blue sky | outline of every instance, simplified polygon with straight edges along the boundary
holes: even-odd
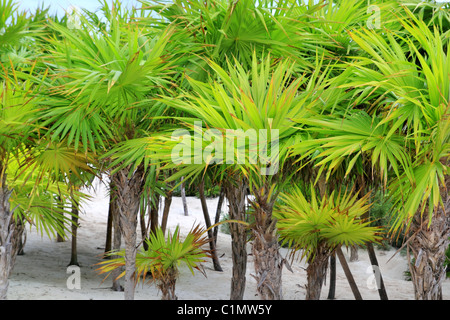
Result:
[[[64,11],[68,9],[72,5],[78,6],[80,8],[85,8],[91,11],[95,11],[99,6],[99,2],[96,0],[16,0],[19,4],[22,9],[34,11],[35,7],[41,7],[43,2],[47,8],[49,6],[52,13],[56,12],[59,14],[64,14]],[[121,0],[122,4],[139,6],[139,2],[136,0]],[[436,2],[450,2],[450,0],[439,0]]]
[[[67,10],[72,4],[80,8],[85,8],[91,11],[94,11],[100,7],[98,0],[15,0],[18,2],[21,9],[34,11],[36,7],[41,7],[43,2],[45,7],[50,7],[50,12],[54,13],[55,12],[63,15],[65,10]],[[141,6],[137,0],[121,0],[122,4],[125,4],[130,6],[134,5],[137,6]]]

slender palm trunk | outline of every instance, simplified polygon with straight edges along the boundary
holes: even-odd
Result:
[[[181,195],[183,206],[184,211],[184,215],[186,216],[190,215],[188,213],[188,208],[186,198],[185,186],[184,177],[181,177],[181,182],[182,180],[181,187]]]
[[[113,180],[111,175],[110,182],[110,193],[109,214],[109,218],[112,226],[111,235],[110,247],[108,249],[108,244],[105,248],[105,253],[108,253],[110,251],[119,251],[121,247],[121,234],[119,222],[120,222],[120,215],[117,208],[118,208],[117,202],[118,200],[117,193],[117,189],[114,184]],[[123,287],[122,287],[118,278],[122,271],[120,268],[117,268],[112,271],[112,291],[123,291]],[[104,256],[106,257],[117,258],[119,256]]]
[[[160,197],[161,196],[157,195],[154,202],[148,201],[149,205],[148,204],[149,209],[150,221],[150,233],[155,233],[159,226],[159,209]],[[145,235],[145,239],[147,236],[149,235]]]
[[[124,286],[125,296],[125,300],[134,300],[136,260],[137,244],[137,236],[136,232],[137,226],[137,218],[139,210],[139,206],[144,176],[144,169],[140,165],[135,171],[130,174],[130,168],[124,168],[120,170],[112,176],[114,184],[117,189],[117,207],[120,218],[119,219],[120,230],[125,243],[125,281]]]
[[[342,247],[338,247],[335,251],[343,269],[353,294],[356,300],[362,300],[362,297],[354,279],[346,260],[341,248]]]
[[[372,268],[378,268],[373,271],[378,274],[377,279],[378,283],[377,284],[379,295],[381,300],[388,300],[388,297],[381,272],[380,272],[378,260],[375,253],[375,250],[372,243],[368,242],[366,244],[369,256],[369,260],[371,261]]]
[[[58,206],[61,211],[61,213],[64,208],[64,202],[60,196],[58,198]],[[62,234],[58,233],[57,232],[56,241],[59,242],[65,242],[64,236]],[[64,229],[64,220],[62,216],[60,220],[59,216],[56,220],[57,220],[58,225],[60,225],[61,229]]]
[[[118,211],[119,210],[114,209],[115,211],[113,215],[113,234],[112,249],[113,251],[117,251],[121,249],[122,239],[122,237],[120,229],[120,217]],[[112,290],[115,291],[123,291],[124,289],[122,285],[121,284],[120,279],[118,279],[122,271],[120,268],[116,268],[116,269],[112,271]],[[115,259],[113,258],[118,258],[118,256],[113,256],[110,258]]]
[[[178,275],[177,269],[171,268],[165,273],[164,278],[158,279],[158,286],[162,293],[162,297],[161,300],[177,300],[178,298],[175,293],[176,284],[176,280]]]
[[[330,251],[328,247],[323,244],[318,247],[314,255],[308,259],[307,276],[307,285],[306,300],[319,300],[321,293],[323,284],[325,279],[328,266],[328,261],[330,257]]]
[[[7,188],[3,180],[3,184],[0,188],[0,300],[7,300],[7,293],[9,285],[9,277],[10,275],[13,257],[13,253],[11,239],[14,232],[14,224],[10,222],[13,214],[10,210],[9,199],[12,191],[7,189]]]
[[[222,185],[220,193],[216,210],[214,223],[216,226],[212,229],[214,230],[213,233],[215,244],[217,245],[218,225],[217,225],[219,222],[224,199],[225,197],[225,191],[223,187]]]
[[[252,204],[255,210],[255,226],[252,230],[254,238],[252,249],[252,253],[254,261],[255,273],[254,277],[257,279],[257,289],[260,299],[265,300],[283,300],[282,287],[282,271],[284,260],[281,256],[279,250],[278,234],[276,226],[276,219],[272,217],[272,213],[274,202],[274,197],[268,200],[268,192],[269,188],[263,187],[262,189],[254,190],[255,200]]]
[[[211,254],[214,270],[222,272],[223,270],[220,264],[217,254],[216,248],[216,244],[214,239],[213,230],[210,229],[211,225],[211,222],[207,205],[206,198],[204,191],[204,180],[203,178],[199,186],[199,194],[201,202],[202,209],[204,217],[208,235]]]
[[[143,241],[143,246],[144,250],[146,250],[148,249],[148,245],[146,241],[143,240],[147,239],[147,225],[145,221],[146,208],[141,208],[139,215],[140,222],[141,236],[141,237]],[[150,207],[150,206],[151,205],[147,206]]]
[[[112,207],[112,193],[111,191],[110,197],[108,213],[107,224],[107,228],[105,244],[105,251],[104,249],[105,254],[111,251],[112,249],[112,238],[113,232],[112,234],[113,226]],[[106,254],[103,258],[107,258]]]
[[[172,189],[171,189],[167,191],[164,200],[164,204],[162,216],[161,227],[163,234],[165,234],[166,229],[171,205],[173,197],[173,193]]]
[[[329,287],[329,291],[327,299],[333,300],[334,299],[335,299],[336,279],[336,260],[335,253],[333,252],[330,257],[330,278],[329,283],[330,283]]]
[[[16,257],[20,247],[20,239],[22,236],[24,229],[24,225],[21,223],[16,223],[13,218],[14,210],[10,209],[9,199],[13,190],[9,190],[6,183],[6,175],[0,168],[0,176],[1,174],[0,183],[0,300],[7,300],[7,293],[9,286],[9,278],[14,266]]]
[[[72,205],[72,223],[71,227],[72,231],[71,254],[71,258],[69,264],[70,265],[74,265],[79,266],[78,260],[77,257],[78,257],[77,252],[77,239],[78,221],[79,215],[78,204],[79,203],[74,200],[73,199],[74,203]]]
[[[246,281],[247,257],[247,250],[246,246],[247,240],[247,232],[244,225],[237,223],[230,223],[229,225],[232,241],[231,245],[232,249],[232,259],[233,263],[231,285],[230,300],[242,300],[244,296]],[[234,180],[230,179],[224,183],[225,194],[229,204],[229,219],[244,221],[245,219],[245,204],[247,184],[237,179]]]

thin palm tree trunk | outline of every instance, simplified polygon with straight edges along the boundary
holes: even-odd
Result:
[[[159,210],[160,196],[158,195],[157,194],[154,202],[149,201],[151,200],[150,198],[148,202],[149,204],[150,226],[150,231],[151,233],[155,233],[158,228],[159,224]]]
[[[184,215],[187,216],[189,215],[188,210],[188,208],[186,198],[185,186],[184,177],[181,177],[181,195],[184,212]]]
[[[210,229],[211,225],[211,223],[205,196],[204,189],[204,180],[203,178],[199,186],[199,194],[203,213],[205,220],[206,227],[208,231],[208,235],[211,254],[212,262],[213,262],[214,270],[222,272],[223,270],[221,266],[217,255],[216,246],[214,239],[213,230]]]
[[[79,215],[78,206],[78,202],[76,202],[73,198],[74,203],[72,205],[72,223],[71,227],[72,231],[71,254],[71,258],[69,264],[70,265],[74,265],[79,266],[78,260],[77,249],[77,239],[78,221]]]
[[[280,245],[279,247],[278,236],[276,226],[276,220],[271,218],[272,205],[267,205],[267,203],[258,203],[255,207],[256,226],[252,230],[254,236],[254,240],[252,246],[252,253],[254,261],[255,274],[254,276],[257,281],[257,289],[260,299],[265,300],[283,300],[282,285],[282,270],[284,261],[279,253]],[[260,217],[263,221],[257,221]]]
[[[121,247],[121,234],[119,222],[120,218],[117,202],[118,201],[117,194],[117,190],[114,184],[112,176],[110,178],[110,196],[109,213],[112,226],[111,244],[112,248],[107,249],[107,246],[105,249],[105,253],[109,253],[111,251],[119,251]],[[123,291],[123,287],[122,287],[118,278],[122,271],[120,268],[117,268],[112,271],[111,275],[112,281],[112,291]],[[105,255],[105,257],[114,259],[119,257],[117,255],[113,256],[109,256]]]
[[[112,233],[113,227],[112,208],[112,196],[110,195],[109,207],[108,211],[107,226],[106,238],[105,243],[105,251],[104,249],[105,254],[111,251],[112,249]],[[109,257],[105,255],[104,258],[105,258]]]
[[[64,207],[64,202],[63,202],[61,197],[59,195],[58,198],[58,206],[60,209],[62,211]],[[58,232],[56,237],[56,241],[59,242],[65,242],[65,240],[63,236]],[[62,230],[64,227],[64,220],[62,216],[61,219],[57,218],[57,222],[60,226]]]
[[[367,246],[369,257],[370,262],[371,260],[371,265],[376,267],[375,271],[373,272],[378,273],[376,279],[380,280],[377,284],[379,295],[381,300],[388,300],[388,297],[381,272],[380,271],[378,261],[376,257],[375,251],[372,243],[369,242],[366,244]]]
[[[0,187],[0,300],[6,300],[9,286],[9,278],[11,270],[12,258],[13,260],[12,240],[11,238],[14,232],[14,225],[11,221],[13,213],[10,211],[9,198],[11,194],[12,190],[8,190],[4,180],[3,183]]]
[[[247,240],[247,232],[245,227],[239,223],[230,223],[229,226],[232,240],[231,244],[232,250],[232,263],[233,261],[232,273],[230,299],[233,300],[242,300],[244,296],[246,281],[247,257],[247,250],[246,246]],[[229,204],[229,219],[236,220],[245,221],[245,203],[247,186],[245,183],[233,181],[232,179],[225,181],[225,194]]]
[[[220,193],[216,210],[214,224],[216,225],[214,228],[214,239],[216,246],[217,244],[218,226],[217,224],[219,223],[220,219],[221,212],[225,195],[225,191],[223,186],[221,186],[221,190]]]
[[[146,211],[145,206],[143,206],[140,211],[139,216],[140,221],[141,237],[143,241],[143,246],[144,250],[148,250],[148,246],[146,242],[144,241],[147,237],[147,228],[145,220],[145,215]]]
[[[330,280],[329,291],[327,299],[331,300],[335,299],[336,279],[336,260],[335,253],[333,252],[330,257]]]
[[[134,300],[136,257],[137,249],[136,245],[137,237],[136,231],[137,227],[137,218],[139,211],[139,206],[142,189],[144,174],[144,170],[142,166],[140,166],[130,175],[129,168],[120,169],[117,173],[113,175],[114,184],[117,189],[117,195],[118,199],[117,204],[119,215],[119,222],[121,233],[125,243],[125,281],[124,286],[125,300]]]
[[[22,236],[24,229],[24,225],[20,223],[15,223],[13,216],[15,208],[11,210],[9,200],[13,190],[9,190],[6,183],[6,174],[2,171],[2,167],[0,167],[0,243],[0,300],[6,300],[9,286],[9,278],[14,266],[16,257],[20,247],[20,239]]]
[[[414,238],[408,242],[408,256],[412,253],[414,259],[410,259],[409,268],[414,286],[415,300],[442,300],[442,283],[446,277],[446,268],[444,263],[446,258],[445,252],[449,246],[450,228],[450,215],[445,214],[443,210],[439,210],[433,217],[430,225],[428,226],[428,221],[423,222],[418,215],[413,223],[412,230],[415,234]],[[447,204],[446,211],[450,210],[450,205]]]
[[[307,273],[307,285],[306,300],[319,300],[321,293],[323,284],[326,277],[326,273],[328,265],[328,261],[330,256],[330,253],[326,245],[321,244],[317,249],[314,256],[310,258],[308,262]]]
[[[167,225],[168,219],[170,211],[170,209],[173,197],[173,192],[172,188],[167,191],[165,196],[164,199],[164,206],[162,216],[161,225],[161,229],[163,233],[164,235],[167,227]],[[169,187],[173,187],[172,186],[169,182]]]
[[[340,247],[336,248],[336,253],[346,276],[349,284],[356,300],[362,300],[362,297],[357,286],[349,267]]]

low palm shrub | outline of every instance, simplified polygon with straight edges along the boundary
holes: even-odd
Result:
[[[162,293],[162,300],[176,300],[177,297],[175,293],[176,281],[179,275],[179,267],[182,263],[187,266],[194,275],[194,269],[204,272],[201,268],[202,264],[209,255],[209,251],[202,248],[209,241],[205,230],[201,227],[197,225],[191,229],[183,241],[180,237],[180,230],[177,225],[172,235],[169,231],[167,239],[160,227],[146,239],[148,246],[147,251],[142,247],[136,256],[136,270],[135,277],[136,281],[145,281],[150,274],[151,276],[150,282],[155,282]],[[110,252],[108,255],[117,257],[97,264],[101,266],[97,269],[101,275],[107,273],[108,275],[117,268],[125,267],[125,250],[117,252]],[[119,277],[124,276],[125,272],[122,272]]]
[[[371,226],[365,217],[369,208],[368,197],[358,197],[358,195],[348,191],[337,191],[323,197],[317,195],[313,187],[311,186],[310,197],[305,196],[303,191],[296,186],[290,193],[284,193],[280,195],[281,203],[276,207],[274,214],[278,220],[277,225],[281,239],[293,249],[293,253],[300,251],[302,252],[301,258],[306,258],[308,264],[307,271],[307,292],[306,299],[310,300],[319,299],[322,286],[326,273],[329,258],[334,250],[338,250],[343,246],[361,246],[368,242],[376,242],[381,240],[380,228]]]

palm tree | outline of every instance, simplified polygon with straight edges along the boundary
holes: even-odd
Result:
[[[358,195],[348,191],[343,192],[339,190],[319,198],[312,184],[309,190],[302,191],[300,187],[293,187],[291,192],[280,194],[280,204],[276,206],[274,215],[278,218],[277,225],[282,239],[295,251],[302,250],[302,258],[306,258],[308,265],[306,270],[308,282],[306,300],[319,300],[322,286],[325,278],[329,257],[342,246],[364,245],[368,241],[379,241],[381,238],[376,227],[369,226],[370,221],[365,221],[364,217],[369,207],[367,196],[358,199]],[[309,197],[304,195],[306,192],[310,193]]]
[[[196,90],[191,81],[185,81],[190,79],[206,82],[210,79],[214,80],[217,76],[216,72],[212,70],[208,61],[212,61],[222,68],[227,69],[227,60],[231,61],[235,59],[246,70],[250,70],[253,62],[252,57],[255,53],[257,57],[269,51],[274,59],[286,57],[299,62],[298,68],[313,68],[315,64],[309,50],[317,43],[318,39],[305,34],[308,23],[298,21],[303,19],[313,12],[319,9],[318,5],[305,6],[301,3],[289,1],[260,1],[248,0],[235,2],[226,0],[190,1],[181,0],[162,4],[149,1],[141,1],[146,7],[161,15],[163,24],[169,22],[177,26],[177,40],[184,44],[191,52],[184,66],[184,77],[180,83],[180,88]],[[245,228],[239,224],[230,225],[232,239],[233,253],[233,274],[231,290],[231,299],[242,299],[244,294],[247,257]],[[246,211],[245,206],[246,201],[247,179],[240,174],[229,172],[224,176],[223,185],[225,195],[228,201],[231,219],[245,220]],[[178,179],[184,176],[177,175]]]
[[[135,161],[137,150],[146,149],[148,157],[166,162],[166,168],[176,167],[179,171],[171,178],[176,179],[180,176],[192,177],[201,176],[208,167],[215,168],[221,175],[225,184],[234,182],[238,179],[246,180],[254,197],[252,201],[256,222],[252,227],[256,277],[259,283],[258,291],[262,299],[278,299],[282,298],[281,283],[281,272],[284,260],[280,256],[275,220],[272,216],[272,209],[281,185],[284,161],[287,155],[288,147],[295,141],[296,130],[291,119],[299,118],[306,114],[306,110],[317,102],[314,95],[317,85],[322,79],[317,79],[317,74],[308,82],[303,78],[292,79],[293,67],[289,62],[283,62],[271,68],[271,58],[267,57],[259,64],[257,56],[253,55],[252,71],[247,73],[241,66],[230,62],[226,70],[211,61],[210,66],[217,74],[220,80],[206,83],[189,78],[192,87],[196,89],[195,93],[187,92],[180,98],[165,97],[161,100],[168,105],[193,116],[182,120],[187,123],[184,136],[166,134],[123,143],[121,152],[117,153],[118,161]],[[206,128],[201,125],[195,124],[197,120],[205,121]],[[244,233],[244,245],[246,237],[244,230],[239,230],[239,237]],[[186,154],[179,155],[181,150],[188,150]],[[240,201],[245,201],[242,189]],[[236,256],[242,252],[234,248]],[[240,181],[239,188],[246,186]],[[230,203],[230,210],[234,204]]]
[[[178,268],[181,264],[185,264],[194,275],[194,269],[204,272],[201,268],[202,264],[209,255],[208,251],[201,247],[206,245],[209,241],[205,230],[198,226],[192,228],[183,241],[180,238],[180,231],[178,225],[172,235],[170,231],[166,239],[161,228],[156,229],[146,241],[148,245],[148,249],[141,249],[138,253],[136,259],[136,281],[142,280],[144,282],[149,273],[153,281],[157,282],[158,287],[162,293],[162,300],[176,300],[177,297],[175,293],[176,283],[179,273]],[[120,257],[99,263],[100,267],[97,270],[101,273],[108,273],[125,265],[125,254],[123,251],[118,253],[109,253]],[[119,277],[124,275],[123,272]]]
[[[38,25],[42,23],[43,15],[28,16],[25,12],[18,12],[18,6],[11,1],[0,1],[2,16],[0,21],[2,32],[0,46],[1,55],[0,108],[0,232],[0,299],[6,299],[8,287],[8,278],[14,266],[16,256],[20,248],[22,235],[28,222],[35,226],[39,232],[45,233],[49,236],[62,235],[67,231],[58,221],[62,221],[65,210],[57,205],[56,198],[69,199],[69,190],[61,181],[70,174],[79,174],[80,169],[84,170],[88,169],[84,155],[76,155],[73,149],[44,139],[45,129],[42,125],[39,113],[43,99],[38,93],[49,83],[48,74],[39,58],[41,53],[38,47],[33,47],[33,38],[41,35]]]
[[[390,101],[384,106],[388,114],[383,122],[390,123],[391,132],[397,131],[409,138],[409,164],[391,184],[391,189],[399,207],[397,213],[397,221],[394,232],[404,226],[411,232],[407,247],[413,252],[415,263],[409,263],[415,290],[416,299],[442,299],[441,283],[445,276],[445,251],[449,244],[450,225],[447,212],[449,207],[448,184],[449,128],[448,121],[450,94],[448,86],[448,77],[450,65],[448,46],[444,44],[441,32],[434,26],[432,31],[425,22],[416,18],[409,10],[405,10],[406,19],[402,20],[405,36],[400,38],[389,37],[384,43],[377,34],[353,35],[354,39],[372,58],[377,70],[370,76],[366,73],[366,69],[361,68],[367,79],[385,91]],[[386,81],[380,81],[380,77],[385,77],[387,73],[399,75]],[[385,50],[388,45],[396,50]],[[389,69],[396,65],[398,70]]]
[[[43,110],[44,123],[49,129],[49,138],[56,141],[64,141],[80,152],[92,152],[111,172],[110,178],[116,189],[117,201],[114,206],[118,212],[120,227],[126,247],[126,254],[125,299],[134,299],[134,267],[136,251],[136,231],[138,211],[142,197],[146,198],[147,188],[155,184],[156,170],[149,170],[145,165],[110,166],[111,152],[119,142],[139,137],[145,132],[158,129],[158,124],[151,118],[164,113],[164,109],[157,103],[150,101],[148,97],[160,92],[170,84],[169,67],[175,62],[175,58],[166,58],[166,46],[173,30],[169,29],[162,31],[141,26],[136,20],[136,10],[128,11],[120,6],[116,0],[108,12],[108,4],[104,1],[103,6],[108,20],[106,24],[96,25],[84,15],[80,15],[81,28],[73,30],[57,23],[50,23],[57,35],[49,39],[52,46],[47,64],[57,71],[56,76],[60,84],[54,87],[48,97],[48,107]]]
[[[312,155],[316,148],[321,148],[318,165],[328,167],[328,176],[344,162],[346,176],[365,159],[369,159],[372,172],[378,172],[383,186],[388,187],[398,206],[396,224],[391,232],[395,232],[404,227],[412,232],[408,244],[418,262],[410,267],[416,270],[432,270],[426,275],[414,270],[416,298],[439,298],[445,254],[448,243],[448,217],[445,213],[448,205],[448,163],[448,110],[449,92],[448,85],[449,59],[438,28],[431,32],[425,22],[419,20],[406,9],[406,19],[399,20],[404,30],[400,32],[355,31],[351,33],[353,39],[365,53],[357,58],[342,76],[346,79],[341,86],[361,94],[358,103],[371,95],[376,104],[365,111],[357,110],[343,114],[341,118],[311,120],[312,129],[326,136],[304,144],[300,153]],[[428,219],[423,219],[426,208],[428,213]],[[366,170],[365,175],[371,176]]]

